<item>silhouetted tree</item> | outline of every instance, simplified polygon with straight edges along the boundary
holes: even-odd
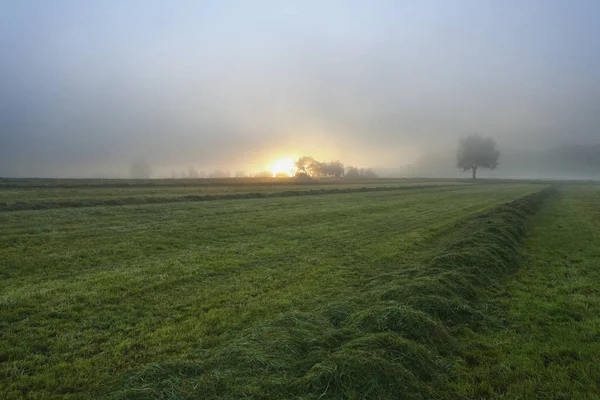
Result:
[[[319,164],[313,157],[307,156],[302,156],[295,162],[296,170],[296,176],[301,177],[314,176],[318,176],[319,172]]]
[[[326,175],[325,171],[326,169],[326,163],[323,163],[315,160],[315,162],[309,166],[308,170],[311,177],[318,177]]]
[[[492,170],[496,168],[498,164],[499,152],[496,148],[496,142],[491,138],[484,138],[478,134],[472,134],[465,138],[460,139],[459,146],[457,153],[457,167],[462,168],[464,172],[471,170],[473,179],[476,179],[477,170],[480,168],[488,168]]]
[[[137,179],[146,179],[150,178],[152,173],[151,168],[143,159],[139,159],[132,163],[130,172],[132,178]]]
[[[318,170],[318,175],[321,176],[340,177],[344,175],[344,165],[339,161],[333,161],[326,163],[317,163],[316,166]]]
[[[344,175],[344,166],[340,161],[320,162],[309,156],[302,156],[295,162],[296,170],[295,177],[317,177],[321,176],[340,177]]]
[[[311,178],[309,174],[307,172],[303,171],[298,171],[297,169],[294,176],[297,178],[305,178],[309,179]]]
[[[345,172],[344,164],[342,163],[338,160],[339,161],[335,161],[331,164],[333,164],[332,168],[333,176],[337,178],[344,176]]]

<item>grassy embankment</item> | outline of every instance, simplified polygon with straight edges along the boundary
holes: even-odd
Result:
[[[312,397],[412,396],[435,395],[448,372],[460,364],[462,350],[454,335],[485,321],[477,302],[480,280],[487,282],[512,262],[525,217],[537,205],[538,195],[472,219],[468,217],[541,190],[535,185],[497,185],[362,193],[221,202],[0,212],[0,307],[1,319],[0,389],[7,397],[58,398],[114,397],[119,398],[226,397]],[[481,271],[467,269],[492,255],[501,255],[500,261]],[[477,258],[457,269],[457,260],[467,261]]]

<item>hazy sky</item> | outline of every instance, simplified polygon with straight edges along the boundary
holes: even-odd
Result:
[[[135,0],[59,1],[4,0],[0,4],[0,175],[75,176],[126,172],[133,159],[144,158],[158,171],[187,168],[259,169],[275,158],[307,154],[364,166],[400,166],[431,148],[455,148],[458,137],[472,131],[495,137],[502,148],[547,147],[570,140],[579,143],[600,143],[600,1],[571,0],[341,1],[165,1]]]

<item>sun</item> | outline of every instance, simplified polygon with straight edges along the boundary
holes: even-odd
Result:
[[[267,169],[275,176],[280,175],[284,175],[293,176],[295,171],[295,162],[293,158],[289,157],[290,158],[285,158],[277,160],[271,163]]]

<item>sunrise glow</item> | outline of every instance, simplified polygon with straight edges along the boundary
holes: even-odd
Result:
[[[268,168],[269,171],[273,173],[273,177],[274,176],[285,174],[289,176],[293,176],[295,172],[295,160],[290,157],[288,158],[280,159],[272,162]]]

